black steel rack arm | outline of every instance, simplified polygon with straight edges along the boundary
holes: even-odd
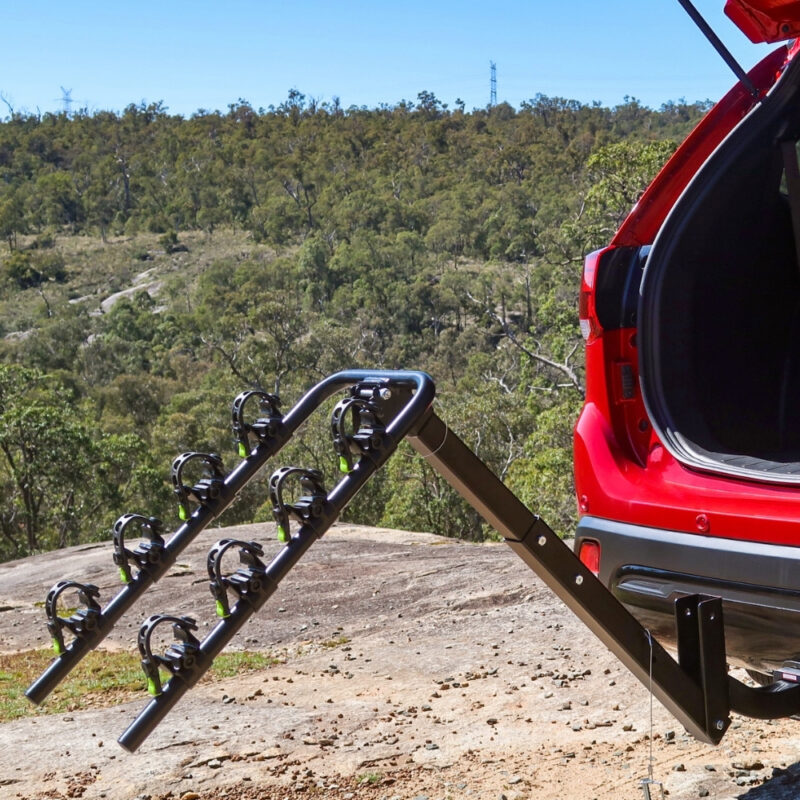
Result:
[[[759,688],[749,687],[727,674],[722,599],[693,594],[676,601],[677,661],[668,653],[539,517],[531,513],[433,411],[434,384],[425,373],[354,370],[335,374],[310,390],[284,419],[277,420],[277,406],[262,397],[268,416],[250,428],[237,431],[245,451],[253,435],[259,442],[233,472],[224,477],[215,456],[206,456],[211,473],[198,491],[180,491],[198,506],[153,562],[140,553],[140,570],[103,611],[98,608],[96,587],[63,580],[51,590],[47,607],[51,632],[58,641],[64,628],[75,636],[68,647],[57,641],[58,658],[26,694],[32,699],[42,698],[86,651],[97,644],[140,593],[174,563],[177,554],[197,532],[221,513],[270,456],[277,452],[312,411],[336,391],[345,388],[358,402],[338,406],[332,430],[339,456],[360,455],[357,461],[345,458],[346,473],[328,495],[316,477],[305,474],[308,497],[294,503],[298,528],[267,567],[261,562],[258,544],[223,539],[209,554],[210,587],[224,616],[202,642],[193,636],[194,622],[188,617],[150,617],[139,636],[144,669],[153,698],[118,740],[129,751],[135,750],[190,687],[194,685],[249,617],[263,606],[286,575],[333,522],[372,475],[384,464],[403,438],[505,538],[506,543],[698,740],[718,744],[729,726],[731,711],[764,720],[800,714],[800,685],[784,680]],[[177,641],[161,656],[152,653],[149,643],[154,626],[171,620]],[[57,617],[57,596],[68,588],[76,589],[86,607],[69,618]],[[238,545],[243,568],[227,577],[219,565],[226,549]],[[289,473],[283,468],[271,482],[275,489]],[[353,411],[353,435],[346,429],[345,412]],[[171,674],[166,686],[161,683],[159,667]],[[279,512],[289,511],[277,491]],[[229,603],[227,588],[237,596],[234,606]],[[121,528],[117,550],[125,550]],[[247,398],[240,399],[238,417]]]
[[[135,751],[184,694],[208,669],[213,661],[253,614],[260,609],[273,593],[282,579],[289,573],[316,540],[321,537],[365,483],[385,462],[416,423],[428,413],[434,399],[435,389],[431,378],[422,372],[377,372],[353,371],[340,374],[330,392],[319,387],[332,385],[325,382],[312,390],[316,405],[338,388],[351,383],[351,392],[366,396],[380,393],[385,419],[391,419],[380,437],[372,440],[371,445],[363,450],[360,458],[320,504],[319,513],[306,517],[294,535],[288,536],[285,544],[265,570],[259,593],[251,592],[233,605],[193,653],[192,669],[183,669],[179,675],[169,680],[130,725],[118,740],[122,747],[131,752]]]
[[[104,639],[123,615],[142,595],[148,588],[174,566],[178,556],[195,537],[233,502],[239,492],[286,443],[305,420],[319,405],[338,391],[375,376],[376,371],[360,370],[347,370],[330,376],[309,390],[283,418],[277,419],[277,399],[260,397],[272,412],[268,421],[250,426],[258,442],[245,457],[223,480],[216,499],[206,505],[200,504],[174,533],[164,547],[159,561],[146,570],[142,569],[109,603],[96,617],[94,627],[71,641],[41,675],[25,692],[27,698],[39,705],[80,660]],[[396,384],[414,387],[432,402],[434,390],[432,381],[428,376],[418,372],[395,372],[392,379]],[[243,399],[237,409],[241,422],[241,410],[247,398]]]
[[[778,718],[800,713],[800,686],[784,681],[762,688],[749,687],[728,674],[725,653],[722,601],[718,598],[695,595],[682,598],[676,604],[676,625],[678,633],[678,661],[668,653],[540,518],[527,509],[433,411],[431,406],[418,418],[422,405],[417,403],[411,420],[411,403],[404,411],[405,422],[389,424],[383,444],[372,452],[368,449],[328,496],[321,515],[304,523],[265,571],[270,581],[255,601],[237,603],[196,650],[194,666],[166,685],[118,740],[123,747],[133,752],[201,674],[252,614],[262,606],[280,582],[358,490],[392,452],[401,437],[406,434],[410,445],[504,537],[507,543],[541,579],[698,740],[717,745],[730,725],[731,710],[755,718]]]

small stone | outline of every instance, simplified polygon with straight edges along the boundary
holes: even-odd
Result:
[[[518,784],[522,782],[523,778],[519,776],[513,776],[508,780],[508,784],[510,785],[514,785]]]
[[[678,772],[685,772],[686,768],[684,764],[680,763],[673,766],[673,771]]]
[[[492,726],[497,724],[498,720],[493,717],[491,717],[487,719],[487,724],[492,725]]]
[[[192,791],[188,791],[180,796],[180,800],[198,800],[201,796],[196,792]],[[147,797],[150,798],[149,794]],[[140,798],[144,796],[140,796]]]
[[[747,771],[757,771],[763,769],[764,767],[763,763],[757,759],[753,761],[738,762],[734,762],[732,765],[735,769],[739,769]]]
[[[709,789],[708,789],[704,787],[699,790],[698,795],[700,797],[708,797],[710,793]]]
[[[439,749],[439,745],[435,743],[429,743],[425,745],[425,746],[427,750],[435,750]]]
[[[217,769],[222,767],[222,762],[218,759],[211,759],[207,764],[208,767],[212,769]]]

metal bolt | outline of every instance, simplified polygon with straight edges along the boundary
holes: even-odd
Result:
[[[538,538],[538,544],[543,547],[546,543],[546,537],[543,535]]]
[[[576,575],[575,581],[576,585],[581,586],[584,581],[584,579],[582,575],[578,575],[577,577]]]
[[[720,731],[724,729],[725,725],[723,720],[716,720],[715,722],[715,726],[716,730]]]
[[[385,401],[390,399],[392,396],[392,391],[388,388],[381,388],[379,392],[380,398]]]

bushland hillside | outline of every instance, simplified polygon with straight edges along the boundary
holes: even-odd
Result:
[[[576,311],[582,255],[607,241],[652,176],[708,107],[703,104],[672,103],[654,112],[631,99],[613,109],[538,95],[517,109],[505,104],[483,109],[448,108],[431,94],[374,109],[317,104],[294,90],[278,108],[256,109],[240,100],[223,113],[200,110],[190,118],[171,115],[162,105],[131,105],[121,113],[14,115],[0,122],[0,545],[0,560],[105,537],[118,515],[132,510],[172,520],[174,507],[167,479],[170,461],[183,450],[218,451],[230,467],[236,458],[229,428],[229,403],[240,390],[255,387],[280,394],[285,409],[322,376],[347,367],[421,368],[437,380],[441,416],[527,503],[563,533],[572,525],[570,431],[583,394],[582,348]],[[490,533],[411,450],[398,455],[347,511],[347,520],[480,540]],[[280,456],[281,462],[321,468],[331,486],[337,464],[322,417]],[[227,525],[268,519],[267,472],[223,518]]]

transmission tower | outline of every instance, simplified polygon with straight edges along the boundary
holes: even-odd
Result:
[[[62,85],[61,88],[62,96],[60,99],[63,105],[63,109],[66,115],[70,117],[71,111],[71,106],[73,102],[71,95],[72,93],[72,89],[65,89]]]
[[[491,73],[490,84],[490,107],[497,105],[497,89],[496,66],[495,61],[490,61],[490,69]]]

